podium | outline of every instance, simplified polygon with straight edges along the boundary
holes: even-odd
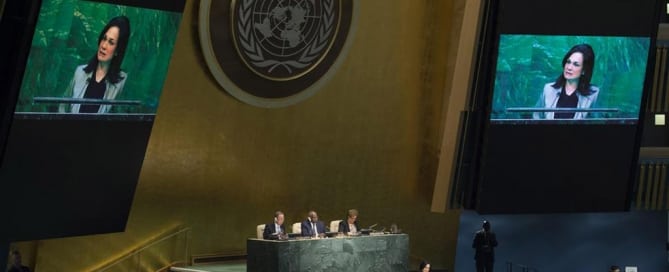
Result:
[[[313,272],[326,271],[333,271],[360,272],[364,271],[405,272],[409,270],[409,236],[405,234],[383,234],[385,235],[354,236],[331,238],[286,240],[282,241],[254,239],[247,239],[247,271],[275,271],[286,272],[309,271]]]

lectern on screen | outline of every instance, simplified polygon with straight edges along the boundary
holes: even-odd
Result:
[[[481,125],[480,148],[476,157],[478,166],[474,179],[477,185],[475,208],[482,213],[524,213],[624,211],[629,207],[631,188],[635,175],[644,104],[652,84],[655,40],[660,14],[664,9],[661,1],[609,0],[576,1],[572,0],[547,2],[528,0],[496,0],[489,3],[483,52],[477,69],[479,75],[475,98],[484,111]]]
[[[41,0],[36,8],[24,14],[30,41],[27,48],[18,48],[29,52],[15,69],[7,69],[18,74],[15,80],[3,86],[16,93],[13,113],[0,169],[3,207],[13,207],[1,229],[13,240],[22,240],[123,231],[126,223],[154,118],[167,73],[184,7],[185,0],[84,0]],[[15,23],[14,15],[2,17],[4,27]],[[21,0],[7,0],[7,6],[17,5]]]

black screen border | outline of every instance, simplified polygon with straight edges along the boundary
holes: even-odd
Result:
[[[481,116],[472,120],[473,124],[469,123],[465,124],[471,132],[467,137],[465,145],[479,145],[473,148],[460,147],[464,150],[474,150],[473,160],[468,170],[469,177],[464,177],[473,184],[473,191],[465,192],[465,208],[473,208],[484,214],[487,211],[479,209],[482,199],[484,163],[489,148],[487,144],[491,126],[505,126],[501,124],[491,124],[490,116],[492,108],[492,99],[499,44],[499,37],[503,34],[568,35],[617,36],[646,37],[650,38],[650,47],[648,53],[648,61],[639,114],[638,122],[630,127],[635,133],[633,157],[638,159],[638,152],[645,115],[644,109],[652,84],[652,70],[654,66],[657,29],[661,15],[664,10],[664,3],[659,0],[649,3],[645,7],[653,6],[653,15],[641,20],[636,16],[632,17],[638,22],[648,21],[648,24],[624,24],[630,20],[615,20],[615,12],[620,16],[627,16],[628,7],[639,9],[637,1],[619,1],[613,4],[618,8],[613,11],[602,8],[603,11],[609,12],[609,20],[602,20],[584,27],[578,27],[579,22],[566,23],[557,28],[552,25],[548,27],[544,24],[527,23],[533,20],[545,21],[546,14],[541,10],[550,9],[557,13],[564,12],[574,6],[583,6],[583,1],[569,0],[549,6],[544,6],[546,3],[529,0],[493,0],[484,3],[482,21],[482,29],[480,33],[476,66],[470,97],[469,111],[472,116]],[[637,171],[637,159],[631,159],[627,188],[627,194],[624,201],[627,210],[631,202],[631,195]],[[500,22],[505,19],[499,13],[507,13],[511,10],[531,10],[531,12],[524,12],[523,20]],[[575,210],[564,210],[554,209],[548,212],[562,212]],[[584,13],[585,9],[572,15],[576,17]],[[604,4],[602,0],[597,3],[588,2],[588,5]],[[511,212],[523,213],[523,211],[506,211]],[[594,126],[605,124],[588,124]]]
[[[5,0],[2,9],[2,14],[0,18],[0,30],[6,41],[14,41],[0,43],[0,59],[7,60],[0,62],[0,107],[0,165],[2,165],[7,139],[20,89],[29,53],[31,48],[31,44],[40,9],[42,5],[42,0],[31,1],[11,0]]]
[[[8,60],[0,62],[0,153],[0,169],[15,162],[8,155],[19,157],[25,162],[28,154],[36,150],[17,150],[17,146],[7,146],[10,141],[18,141],[22,147],[33,145],[63,150],[66,146],[59,144],[45,144],[50,142],[34,138],[36,131],[52,133],[58,137],[50,140],[69,140],[62,127],[69,127],[71,135],[86,131],[89,135],[107,135],[116,141],[106,145],[93,142],[71,145],[72,151],[58,153],[75,156],[87,152],[114,152],[110,159],[117,161],[127,160],[128,169],[113,177],[102,178],[100,184],[66,181],[59,188],[42,180],[31,180],[26,183],[14,183],[9,179],[0,179],[3,194],[0,203],[4,207],[11,207],[5,215],[9,221],[0,228],[0,241],[20,241],[117,232],[125,229],[153,124],[153,117],[139,120],[94,120],[95,127],[91,129],[92,120],[50,120],[35,120],[16,117],[15,111],[33,38],[43,1],[5,0],[2,17],[0,17],[0,30],[7,42],[0,43],[0,58]],[[186,0],[107,0],[97,1],[102,3],[146,8],[183,14]],[[78,177],[95,177],[90,168],[74,174]],[[49,171],[39,174],[40,169],[32,169],[29,176],[41,176],[53,174]],[[34,157],[44,158],[49,155],[46,150]],[[92,200],[96,205],[88,205],[77,200]],[[11,175],[17,171],[3,171],[0,175]],[[104,191],[107,184],[116,194],[109,194],[109,190]],[[128,134],[119,133],[118,128],[132,132]],[[129,160],[122,153],[135,155]],[[22,162],[21,166],[40,167]],[[136,141],[122,142],[130,136]],[[46,223],[40,219],[55,219]],[[48,165],[50,171],[58,168]]]

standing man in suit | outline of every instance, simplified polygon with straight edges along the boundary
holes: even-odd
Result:
[[[318,220],[318,214],[314,211],[310,211],[306,220],[301,223],[301,235],[311,237],[324,237],[326,232],[324,223]]]
[[[283,225],[285,218],[284,213],[280,211],[275,211],[273,222],[266,224],[263,233],[263,239],[275,240],[282,239],[285,235],[285,228]]]
[[[482,229],[476,232],[473,242],[472,246],[475,250],[476,268],[477,272],[492,272],[494,264],[494,249],[498,244],[496,238],[495,233],[491,231],[491,225],[489,221],[485,220],[484,219]]]

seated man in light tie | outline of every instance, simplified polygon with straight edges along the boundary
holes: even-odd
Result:
[[[263,239],[269,239],[273,240],[282,239],[285,234],[285,228],[283,225],[285,218],[284,213],[280,211],[276,211],[274,215],[274,219],[272,223],[266,224],[263,234]]]
[[[325,237],[325,226],[323,222],[318,220],[318,214],[314,211],[309,211],[307,220],[306,220],[301,223],[301,236],[318,237]]]

